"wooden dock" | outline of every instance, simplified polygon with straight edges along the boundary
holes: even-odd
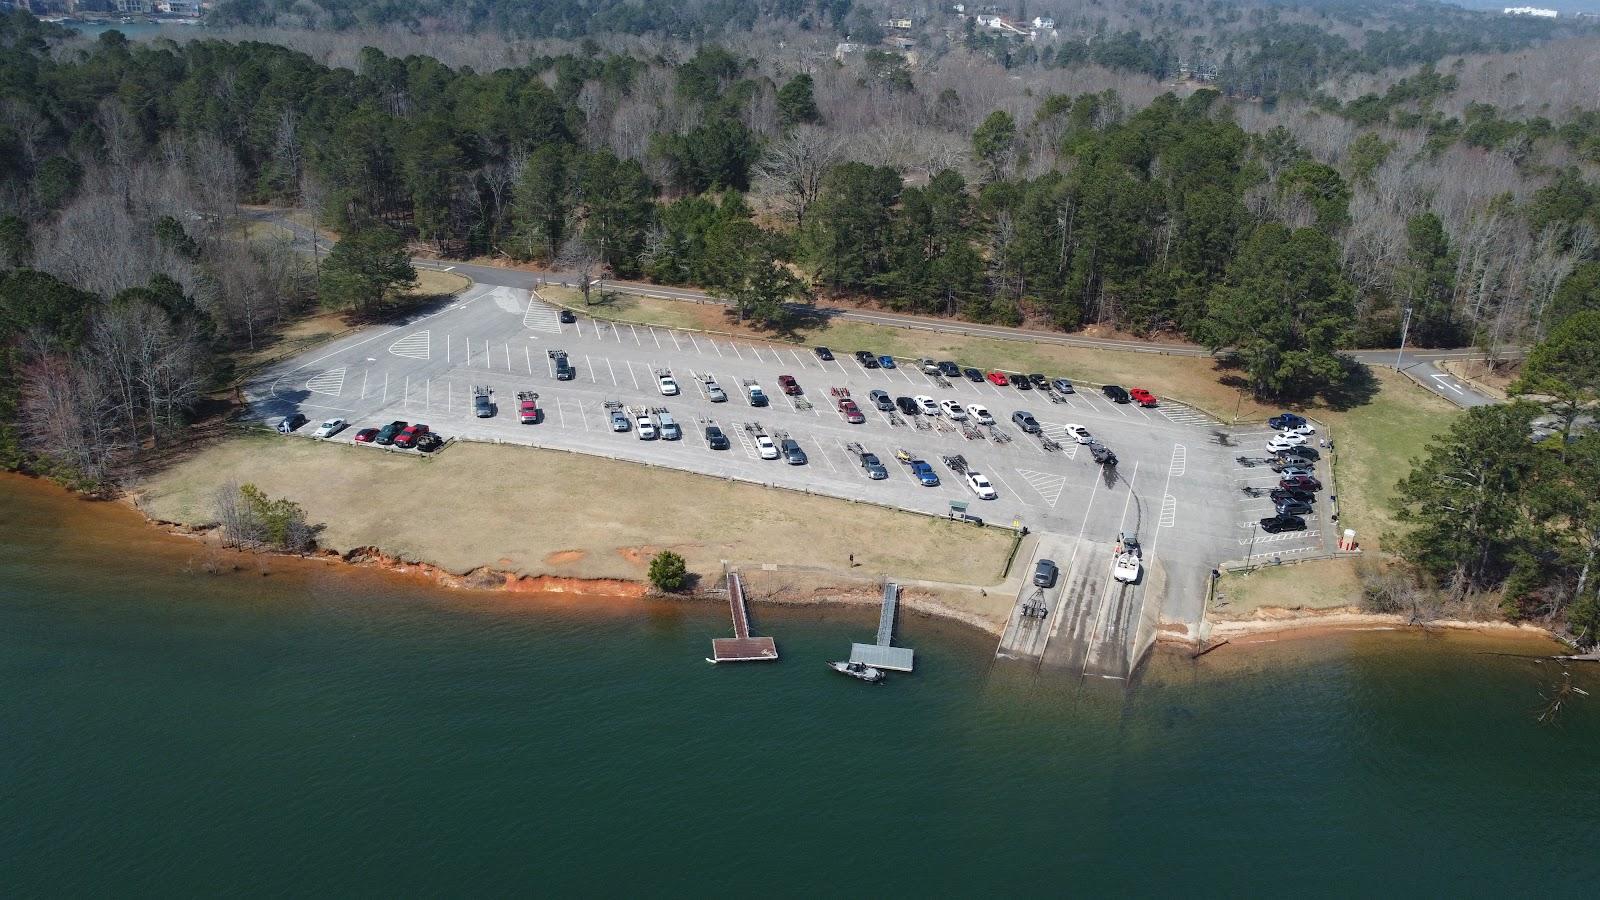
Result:
[[[772,661],[779,658],[774,639],[769,637],[751,637],[747,611],[740,578],[737,572],[729,571],[727,575],[729,602],[735,637],[713,639],[713,656],[708,660],[714,663],[752,661]]]

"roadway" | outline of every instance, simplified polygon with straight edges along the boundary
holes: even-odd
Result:
[[[1211,356],[1211,350],[1195,344],[1089,337],[1058,332],[974,323],[881,311],[822,306],[806,308],[826,318],[968,336],[1106,350],[1186,356]],[[1435,363],[1449,359],[1475,359],[1484,356],[1478,348],[1407,350],[1401,355],[1390,349],[1350,350],[1345,355],[1369,365],[1394,368],[1411,376],[1419,385],[1463,408],[1494,404],[1497,400],[1439,369]],[[545,284],[577,285],[580,276],[570,272],[533,272],[515,268],[413,257],[415,267],[458,272],[481,284],[531,290]],[[647,297],[723,305],[727,302],[699,290],[620,280],[603,280],[598,286]],[[314,239],[311,230],[287,217],[285,209],[253,209],[247,213],[253,219],[271,222],[291,233],[306,251],[328,252],[332,244],[319,235]]]

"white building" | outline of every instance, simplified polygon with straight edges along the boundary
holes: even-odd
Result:
[[[1056,24],[1052,17],[1035,17],[1031,22],[1033,29],[1044,30],[1055,30]]]
[[[1558,10],[1530,7],[1510,7],[1502,9],[1505,15],[1519,15],[1551,18],[1555,18],[1559,16]]]

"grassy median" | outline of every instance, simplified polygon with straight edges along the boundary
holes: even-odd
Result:
[[[523,447],[455,444],[431,460],[366,447],[251,432],[209,446],[137,486],[141,508],[157,518],[196,526],[215,520],[215,489],[229,480],[256,484],[269,495],[300,502],[313,523],[326,523],[321,545],[342,552],[369,545],[411,560],[429,562],[459,573],[483,566],[526,573],[586,578],[643,578],[650,558],[662,548],[683,553],[693,572],[712,577],[723,559],[746,565],[770,563],[848,570],[853,553],[858,575],[884,575],[981,584],[998,581],[1013,541],[1009,533],[873,507],[593,457]]]

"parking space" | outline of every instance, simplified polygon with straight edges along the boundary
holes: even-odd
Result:
[[[1168,616],[1198,622],[1207,574],[1214,563],[1271,548],[1289,552],[1321,535],[1255,536],[1239,526],[1271,503],[1244,495],[1242,485],[1265,481],[1233,459],[1260,434],[1241,434],[1232,448],[1215,441],[1215,420],[1180,406],[1115,404],[1090,386],[1069,395],[925,375],[908,359],[891,368],[863,368],[844,347],[829,361],[804,348],[583,318],[562,324],[557,310],[516,288],[478,287],[436,312],[397,325],[373,328],[280,364],[247,386],[248,397],[262,419],[300,411],[313,421],[339,415],[357,429],[394,420],[421,421],[450,436],[571,450],[942,514],[957,500],[984,521],[1112,543],[1120,532],[1140,535],[1148,553],[1163,554],[1176,577],[1168,583]],[[880,411],[869,396],[876,389],[893,398],[920,396],[985,406],[998,424],[982,427],[937,416]],[[613,432],[607,404],[668,408],[684,431],[681,441],[640,440],[637,430]],[[805,466],[758,458],[756,438],[781,434],[800,444],[809,458]],[[1064,429],[1079,424],[1117,453],[1119,466],[1104,470]],[[990,480],[999,497],[980,500],[944,459],[958,457]],[[544,415],[537,425],[517,423],[515,396],[536,390]],[[923,486],[897,458],[898,451],[929,462],[939,477],[938,486]],[[491,388],[498,410],[491,419],[473,416],[472,387]],[[867,478],[851,443],[875,454],[889,470],[885,480]],[[839,411],[834,390],[848,391],[866,418],[852,425]],[[704,439],[704,426],[714,421],[730,440],[730,450],[712,451]],[[1034,415],[1043,433],[1025,435],[1010,419],[1020,409]],[[576,372],[571,380],[557,380],[552,351],[563,351]],[[682,393],[668,398],[656,389],[659,372],[671,372]],[[759,383],[771,404],[755,408],[747,401],[745,381]],[[779,375],[794,375],[803,393],[789,396],[779,388]],[[712,403],[703,379],[713,379],[729,399]]]

